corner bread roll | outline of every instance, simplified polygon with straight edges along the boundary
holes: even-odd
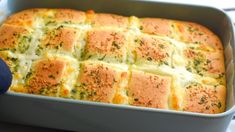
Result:
[[[123,16],[115,14],[101,13],[97,13],[91,10],[86,12],[69,9],[42,9],[38,8],[25,10],[8,17],[0,27],[0,57],[7,63],[11,70],[13,75],[13,80],[10,88],[10,92],[15,92],[80,100],[116,104],[137,107],[149,107],[157,109],[162,109],[213,114],[224,112],[226,108],[226,79],[223,50],[222,44],[218,36],[207,28],[197,23],[166,19],[164,18],[139,18],[135,16]]]
[[[54,26],[60,24],[72,24],[76,23],[77,24],[81,24],[85,22],[86,16],[85,12],[73,10],[71,9],[30,9],[14,14],[7,19],[4,23],[17,26],[30,27],[35,27],[37,28],[45,26]]]
[[[0,36],[1,34],[0,41],[0,49],[3,50],[10,50],[14,52],[16,52],[25,53],[29,47],[31,43],[32,39],[31,34],[32,36],[32,30],[27,29],[23,27],[19,27],[11,25],[3,24],[0,28]]]
[[[20,87],[20,90],[25,89],[22,91],[27,91],[27,93],[45,95],[49,96],[62,97],[70,97],[71,86],[73,86],[75,82],[74,80],[69,80],[72,78],[76,77],[78,73],[78,63],[75,59],[59,56],[47,55],[49,56],[44,56],[40,59],[36,60],[32,63],[31,68],[25,77],[25,83],[22,85],[21,83],[18,87]],[[18,86],[16,84],[11,90],[18,91],[17,87]]]
[[[37,18],[40,11],[45,11],[45,9],[29,9],[27,10],[26,10],[16,13],[12,15],[6,20],[5,21],[4,23],[7,24],[17,26],[27,27],[31,27],[35,25],[36,25]]]
[[[201,48],[201,50],[209,49],[214,50],[223,50],[223,47],[219,38],[212,32],[205,27],[201,25],[195,23],[187,22],[176,21],[175,23],[176,29],[177,34],[179,38],[178,38],[179,40],[190,44],[197,45]]]
[[[215,86],[209,85],[204,85],[196,83],[191,83],[185,87],[184,99],[183,103],[182,108],[183,111],[187,111],[204,113],[208,113],[213,114],[223,112],[225,109],[225,99],[226,94],[225,90],[226,90],[224,86],[222,85],[213,85]]]

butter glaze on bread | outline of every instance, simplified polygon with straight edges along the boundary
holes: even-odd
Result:
[[[205,27],[196,23],[165,19],[161,18],[138,18],[134,16],[129,17],[112,14],[100,13],[96,13],[91,10],[86,12],[69,9],[29,9],[14,14],[7,19],[0,27],[0,57],[9,65],[14,77],[10,91],[24,93],[49,96],[91,101],[118,104],[173,110],[213,114],[224,112],[226,105],[226,86],[223,47],[221,41],[215,34]]]

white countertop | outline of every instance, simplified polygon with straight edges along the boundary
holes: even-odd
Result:
[[[229,8],[235,8],[235,0],[189,0],[164,0],[165,2],[182,3],[188,3],[192,4],[205,5],[217,7],[222,9]],[[13,124],[0,122],[0,131],[7,131],[16,132],[21,131],[28,132],[32,131],[37,132],[42,132],[40,131],[47,132],[51,132],[60,131],[58,130],[43,128],[35,127],[20,125]],[[228,132],[235,132],[235,120],[233,120],[230,125],[227,131]],[[2,19],[2,17],[1,17],[3,12],[1,12],[1,9],[5,8],[4,5],[5,4],[7,0],[0,0],[0,19]],[[226,12],[228,13],[228,14],[232,19],[235,23],[235,11]],[[153,1],[155,0],[151,0]]]

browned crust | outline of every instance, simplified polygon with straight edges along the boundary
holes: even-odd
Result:
[[[80,23],[84,23],[86,19],[86,15],[85,12],[75,10],[69,9],[56,9],[55,18],[57,21],[62,22],[68,22],[68,23],[70,22],[75,23],[73,22]]]
[[[89,11],[88,13],[87,11],[87,22],[96,27],[103,27],[107,26],[112,27],[127,28],[129,24],[129,21],[127,17],[120,16],[118,15],[103,13],[94,13],[93,11]]]
[[[22,11],[10,16],[10,17],[3,23],[17,26],[32,26],[34,22],[35,18],[36,17],[38,12],[44,9],[29,9],[27,10]]]
[[[225,73],[225,69],[224,62],[223,52],[216,52],[212,53],[206,54],[206,58],[211,62],[209,63],[208,61],[208,73],[215,74],[220,74],[224,73],[223,74]]]
[[[210,53],[197,50],[189,49],[188,49],[184,51],[185,53],[185,57],[186,57],[188,62],[187,63],[186,69],[191,72],[193,72],[202,76],[210,76],[223,81],[220,83],[225,84],[225,68],[224,63],[223,52],[218,51],[216,52],[210,52]]]
[[[42,44],[42,46],[47,48],[54,49],[61,49],[68,52],[74,51],[73,50],[76,43],[76,39],[78,34],[78,30],[67,28],[66,28],[62,26],[60,27],[59,27],[48,32],[46,37]]]
[[[152,62],[156,62],[160,64],[170,65],[171,59],[171,55],[173,50],[172,49],[169,43],[170,42],[165,41],[165,40],[152,37],[146,36],[142,37],[141,37],[134,39],[135,43],[134,45],[135,47],[133,52],[134,52],[136,56],[136,60],[138,61],[140,59],[144,59],[147,61]]]
[[[184,102],[182,110],[185,111],[195,112],[212,114],[219,113],[223,112],[225,109],[225,105],[226,89],[224,86],[220,85],[208,86],[195,83],[185,87],[185,91]]]
[[[63,71],[66,65],[66,64],[63,60],[55,59],[44,59],[39,61],[37,61],[32,70],[32,74],[31,72],[26,76],[30,76],[30,77],[27,84],[29,92],[29,93],[38,94],[52,95],[55,96],[58,90],[58,86],[60,85],[60,81],[63,76]]]
[[[89,54],[93,54],[97,55],[99,54],[104,56],[109,55],[113,55],[119,58],[122,58],[125,54],[126,46],[127,44],[126,39],[123,33],[115,32],[117,31],[107,30],[93,30],[95,31],[90,31],[89,30],[87,39],[86,52]],[[86,56],[86,58],[89,58],[89,56]]]
[[[27,30],[21,27],[19,27],[3,24],[0,28],[0,49],[12,49],[16,48],[19,42],[19,38],[25,34],[29,33],[28,32]]]
[[[118,83],[118,77],[120,73],[114,69],[110,67],[103,64],[83,63],[82,67],[82,71],[80,74],[79,80],[77,81],[81,84],[77,87],[80,91],[80,99],[90,100],[92,101],[101,102],[112,103],[112,101],[114,97]]]
[[[81,24],[85,22],[86,18],[86,14],[85,12],[69,9],[55,9],[37,8],[33,8],[35,9],[30,9],[19,12],[9,17],[5,22],[7,24],[18,26],[25,26],[32,27],[37,17],[40,18],[49,18],[57,22],[75,23],[79,23]],[[51,18],[51,16],[49,17],[46,13],[50,11],[54,11],[55,13]]]
[[[173,30],[171,25],[172,25],[170,20],[157,18],[144,18],[140,19],[140,30],[145,33],[157,35],[161,36],[165,36],[172,37],[173,35]]]
[[[212,32],[207,28],[201,25],[194,23],[190,22],[186,22],[176,21],[175,24],[177,28],[179,37],[180,40],[185,42],[188,43],[192,43],[196,45],[200,45],[201,49],[202,49],[207,46],[209,46],[214,49],[217,50],[223,50],[223,47],[221,42],[219,38]]]
[[[169,77],[146,73],[139,71],[132,71],[131,79],[130,80],[128,90],[128,94],[132,101],[131,100],[131,105],[140,106],[151,107],[155,108],[168,109],[168,97],[170,92],[171,82],[171,78]]]

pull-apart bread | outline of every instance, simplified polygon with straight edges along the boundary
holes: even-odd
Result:
[[[175,110],[213,114],[220,113],[225,111],[226,90],[225,71],[223,49],[220,39],[215,34],[205,27],[196,23],[165,19],[157,18],[138,18],[134,16],[126,17],[118,15],[102,13],[96,13],[92,10],[85,12],[68,9],[28,9],[12,15],[1,24],[0,29],[0,56],[9,66],[14,77],[10,90],[12,92],[16,92],[74,99],[107,103]]]

